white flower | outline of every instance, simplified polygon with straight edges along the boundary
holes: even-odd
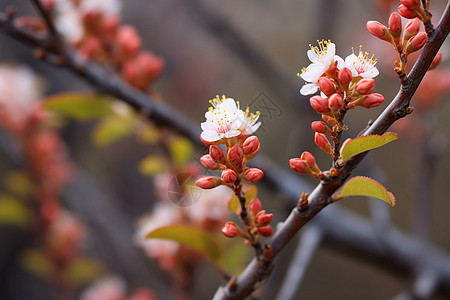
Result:
[[[82,22],[81,17],[77,9],[73,3],[69,1],[61,0],[57,0],[55,7],[55,24],[57,29],[59,33],[63,36],[71,43],[75,43],[79,41],[83,37],[84,31]]]
[[[83,0],[80,5],[80,12],[83,14],[90,13],[88,12],[93,12],[108,16],[108,15],[119,14],[122,7],[122,5],[121,1],[117,0]]]
[[[239,107],[239,102],[236,103],[234,99],[223,96],[221,98],[217,97],[209,102],[213,105],[205,114],[206,122],[201,123],[201,129],[204,131],[200,134],[202,139],[208,142],[214,142],[222,139],[223,138],[229,138],[237,136],[241,134],[249,135],[256,131],[261,124],[256,122],[259,116],[259,113],[249,115],[248,108],[244,113]]]
[[[362,52],[362,47],[360,45],[358,57],[353,53],[346,57],[345,62],[341,59],[338,59],[338,68],[341,69],[345,66],[351,70],[353,77],[371,78],[376,77],[379,73],[378,69],[375,66],[377,59],[373,60],[374,54],[369,59],[369,52]]]
[[[299,92],[303,95],[308,95],[317,92],[318,88],[318,81],[321,76],[334,64],[337,56],[335,54],[335,44],[329,41],[325,41],[321,40],[323,41],[318,41],[318,47],[314,47],[310,44],[311,49],[307,51],[307,55],[309,59],[312,63],[306,68],[302,68],[302,73],[297,75],[308,83],[303,86]]]

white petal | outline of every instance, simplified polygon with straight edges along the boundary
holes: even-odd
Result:
[[[228,98],[221,104],[220,108],[226,110],[227,110],[228,113],[232,113],[236,111],[237,109],[236,103],[233,98]]]
[[[358,57],[354,54],[353,53],[351,54],[350,55],[346,57],[345,62],[345,63],[349,65],[353,65],[358,59]]]
[[[336,47],[334,43],[329,43],[327,46],[327,56],[329,55],[334,58],[335,55],[335,51]]]
[[[325,66],[321,64],[315,63],[316,64],[311,64],[307,67],[306,71],[301,74],[301,78],[308,82],[316,82],[321,75],[327,70],[328,66]]]
[[[307,55],[309,59],[311,62],[315,62],[317,60],[318,56],[315,51],[311,50],[308,50],[307,53]]]
[[[261,123],[262,122],[258,122],[258,123],[250,127],[247,127],[244,131],[243,133],[246,135],[249,135],[253,133],[260,127]]]
[[[358,75],[364,78],[371,78],[376,77],[379,73],[378,69],[376,67],[372,67],[372,68],[365,72]]]
[[[336,55],[335,56],[334,60],[338,62],[337,67],[339,68],[337,69],[341,69],[348,66],[346,64],[344,61],[340,56]]]
[[[303,95],[308,95],[313,94],[317,92],[318,88],[316,85],[311,83],[312,84],[306,84],[300,89],[300,93]]]
[[[202,122],[201,125],[201,129],[204,131],[209,130],[213,130],[214,128],[214,126],[212,122],[208,121],[206,122]]]
[[[217,133],[216,131],[206,130],[208,131],[203,131],[201,134],[201,138],[206,141],[210,142],[214,142],[219,140],[223,137],[223,133]]]
[[[232,130],[226,132],[225,135],[226,138],[229,138],[240,135],[241,133],[241,131],[236,129],[232,129]]]

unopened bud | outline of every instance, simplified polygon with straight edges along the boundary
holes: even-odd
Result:
[[[417,34],[419,32],[420,28],[421,21],[417,18],[415,18],[409,21],[408,22],[405,27],[405,32],[407,32],[410,36],[410,37]]]
[[[419,0],[400,0],[401,3],[406,7],[410,9],[412,9],[420,5],[419,2]]]
[[[376,107],[380,105],[384,102],[384,96],[378,93],[374,93],[365,97],[362,104],[363,107],[368,108]]]
[[[206,176],[197,180],[196,183],[197,186],[203,189],[211,189],[216,187],[222,184],[222,180],[219,178],[211,176]]]
[[[256,214],[257,213],[262,209],[262,205],[260,200],[256,197],[250,201],[250,202],[248,206],[248,210]]]
[[[299,158],[294,158],[289,160],[289,164],[292,170],[296,172],[301,174],[302,173],[306,170],[307,166],[307,162]]]
[[[335,93],[336,89],[334,84],[329,78],[325,77],[320,77],[318,82],[320,90],[326,95],[329,96],[334,93]]]
[[[272,235],[273,234],[273,230],[271,226],[266,226],[258,228],[258,234],[262,235],[263,236],[268,237]]]
[[[420,32],[410,40],[411,45],[416,51],[422,48],[423,47],[427,40],[427,34],[424,32]]]
[[[309,152],[305,151],[301,154],[300,159],[306,161],[309,167],[312,168],[313,168],[316,163],[315,161],[315,157]]]
[[[265,173],[261,170],[257,168],[249,168],[245,173],[245,178],[248,182],[252,182],[253,183],[258,181],[263,178],[264,174]]]
[[[442,52],[438,52],[432,62],[429,68],[429,70],[431,70],[437,67],[440,63],[442,59]]]
[[[317,112],[321,114],[329,112],[330,110],[328,106],[328,101],[322,97],[320,96],[314,96],[310,98],[310,104],[313,109]]]
[[[237,179],[237,175],[234,170],[228,169],[226,169],[222,171],[221,176],[224,182],[227,183],[234,183]]]
[[[119,28],[117,34],[117,43],[119,47],[121,54],[126,58],[132,57],[136,55],[140,49],[142,41],[134,27],[129,25],[125,25],[120,27]]]
[[[353,78],[351,70],[348,68],[345,67],[340,70],[339,69],[338,77],[339,81],[344,85],[348,84],[352,79]]]
[[[412,19],[416,17],[417,17],[416,11],[409,8],[402,4],[398,7],[398,11],[401,16],[408,19]]]
[[[214,161],[208,153],[207,155],[203,155],[200,159],[201,162],[203,166],[205,166],[207,169],[216,170],[220,168],[219,164]]]
[[[255,219],[255,223],[259,226],[265,226],[271,223],[273,219],[273,214],[266,214],[266,211],[264,210],[260,210],[256,215]]]
[[[375,82],[373,78],[365,78],[363,79],[362,79],[357,83],[355,88],[357,92],[361,95],[367,95],[373,92],[375,86]]]
[[[221,230],[223,234],[227,237],[232,238],[236,237],[239,235],[239,231],[235,223],[231,222],[227,222],[222,228]]]
[[[248,155],[250,154],[255,155],[259,152],[260,148],[260,142],[257,136],[251,136],[247,138],[243,144],[243,148],[244,154]]]
[[[386,41],[391,42],[392,41],[392,37],[387,27],[376,21],[369,21],[365,24],[369,32],[376,37]]]
[[[316,131],[315,136],[315,143],[324,151],[332,156],[333,156],[333,151],[332,147],[330,143],[324,134],[318,133]]]
[[[244,154],[242,148],[237,144],[234,145],[234,146],[229,149],[227,154],[230,162],[235,165],[238,166],[242,163],[244,156]]]
[[[320,121],[315,121],[311,123],[311,128],[316,132],[327,134],[331,131],[330,130],[324,122]]]
[[[322,119],[331,126],[334,126],[338,124],[338,123],[335,117],[333,117],[326,115],[322,115]]]
[[[343,104],[344,103],[342,97],[338,94],[336,93],[332,95],[331,96],[329,99],[329,104],[330,108],[334,110],[334,111],[338,111],[342,108]]]
[[[223,151],[219,146],[215,145],[211,145],[209,151],[211,157],[214,161],[218,162],[222,162],[225,160]]]
[[[399,37],[401,33],[402,29],[402,25],[401,18],[399,14],[395,12],[393,12],[390,16],[388,23],[390,32],[394,38]]]

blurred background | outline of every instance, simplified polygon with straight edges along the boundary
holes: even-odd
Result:
[[[240,101],[242,107],[249,106],[252,111],[260,110],[262,125],[257,134],[261,142],[261,152],[285,169],[289,169],[288,160],[306,151],[313,153],[324,170],[329,167],[329,157],[314,144],[310,123],[320,118],[309,105],[308,97],[298,94],[304,82],[295,75],[310,63],[305,53],[316,40],[329,39],[336,44],[336,54],[345,57],[360,46],[375,57],[380,74],[376,79],[375,91],[384,95],[386,100],[382,106],[369,110],[360,107],[348,114],[346,120],[349,128],[344,137],[354,137],[385,108],[398,91],[399,84],[393,69],[396,54],[391,46],[370,35],[364,24],[369,20],[377,20],[386,25],[390,13],[399,5],[398,1],[380,0],[327,0],[305,1],[280,0],[218,1],[127,0],[122,3],[122,23],[135,26],[144,43],[142,47],[164,58],[165,66],[161,77],[155,81],[152,90],[153,94],[200,124],[209,105],[208,100],[222,94]],[[153,148],[129,137],[103,148],[94,145],[89,137],[97,121],[80,122],[70,121],[60,128],[75,175],[63,192],[62,203],[79,218],[86,228],[82,249],[126,284],[126,290],[132,291],[140,287],[149,287],[159,299],[178,298],[171,288],[171,277],[159,268],[158,263],[147,258],[133,243],[138,219],[151,212],[155,203],[154,178],[139,173],[138,164]],[[446,251],[450,251],[450,238],[448,234],[450,205],[447,173],[450,166],[450,100],[449,41],[442,46],[443,61],[429,82],[413,99],[416,112],[390,130],[399,133],[399,140],[371,153],[353,174],[370,176],[384,184],[397,198],[398,204],[388,211],[392,224],[404,231],[432,241]],[[298,289],[297,299],[391,299],[412,287],[413,274],[398,275],[380,266],[355,258],[326,244],[318,248]],[[51,283],[27,271],[21,264],[18,253],[31,244],[29,231],[0,225],[0,299],[52,299]],[[1,33],[0,38],[0,62],[26,65],[39,75],[47,96],[66,91],[96,91],[96,88],[67,70],[54,67],[35,59],[29,47]],[[203,260],[192,281],[195,299],[209,299],[224,281],[211,264]],[[262,299],[273,299],[279,289],[297,242],[293,241],[277,262],[273,275],[259,294]],[[277,221],[282,220],[290,208],[283,197],[259,183],[259,196],[266,210],[273,212]],[[376,200],[352,197],[337,204],[368,218],[386,208]],[[0,139],[1,171],[6,172],[15,165],[14,157],[20,155],[7,132],[2,132]],[[32,5],[26,0],[0,0],[0,10],[14,5],[18,15],[36,15]],[[430,9],[435,26],[446,4],[444,0],[432,0]],[[309,193],[318,182],[305,176]],[[73,295],[74,300],[88,284],[84,283]],[[203,150],[194,150],[193,157],[199,159]],[[431,299],[449,299],[444,296],[435,296]]]

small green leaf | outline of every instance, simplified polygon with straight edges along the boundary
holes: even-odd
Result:
[[[31,216],[29,209],[18,200],[8,195],[0,195],[0,224],[13,224],[26,229],[30,222]]]
[[[114,103],[113,99],[107,96],[98,94],[75,92],[70,92],[66,93],[61,93],[50,97],[44,102],[43,107],[54,112],[62,114],[80,120],[89,120],[104,116],[113,113],[113,109],[112,106]]]
[[[73,260],[68,264],[64,270],[64,279],[74,287],[79,287],[92,281],[96,279],[100,276],[105,273],[105,269],[103,265],[93,259],[84,257],[80,257]]]
[[[239,240],[226,238],[225,243],[229,244],[225,251],[222,265],[223,265],[226,270],[229,274],[238,274],[243,271],[247,262],[251,259],[251,252],[249,248],[246,244]]]
[[[229,210],[238,214],[239,214],[240,208],[240,204],[239,200],[235,194],[234,193],[232,197],[228,202],[228,206]]]
[[[41,251],[35,250],[27,250],[21,254],[20,261],[21,265],[26,269],[47,280],[51,280],[53,276],[54,276],[56,272],[56,268],[52,261]]]
[[[218,262],[221,258],[222,250],[218,242],[212,234],[202,229],[189,226],[177,225],[172,225],[159,228],[147,234],[146,238],[151,239],[155,238],[164,239],[170,239],[199,252],[214,262]]]
[[[181,137],[176,137],[172,139],[171,138],[169,145],[171,155],[174,165],[179,169],[183,168],[192,158],[194,149],[193,146],[192,142],[185,138]]]
[[[381,135],[370,135],[358,137],[352,140],[346,144],[342,150],[340,160],[340,164],[345,162],[352,157],[363,152],[382,146],[398,138],[398,136],[396,133],[388,132]]]
[[[92,137],[94,144],[100,147],[104,147],[109,145],[133,133],[136,123],[136,119],[134,115],[130,114],[131,115],[109,115],[104,117],[96,126],[92,133]]]
[[[163,157],[156,155],[152,155],[145,157],[139,164],[139,169],[142,174],[149,176],[153,176],[162,172],[167,168],[166,162]]]
[[[229,210],[238,214],[239,214],[240,210],[240,202],[237,196],[233,194],[232,198],[229,200],[228,205]],[[246,207],[248,206],[251,200],[257,196],[258,191],[256,186],[251,186],[248,190],[244,192],[244,195],[246,199]]]
[[[256,186],[251,186],[246,192],[245,190],[245,194],[247,205],[248,205],[251,200],[257,196],[258,191]]]
[[[391,192],[387,191],[385,187],[378,182],[370,178],[362,176],[356,176],[347,181],[344,185],[333,194],[332,199],[338,200],[348,196],[366,196],[380,199],[388,203],[392,206],[396,205],[396,200],[394,196]]]

